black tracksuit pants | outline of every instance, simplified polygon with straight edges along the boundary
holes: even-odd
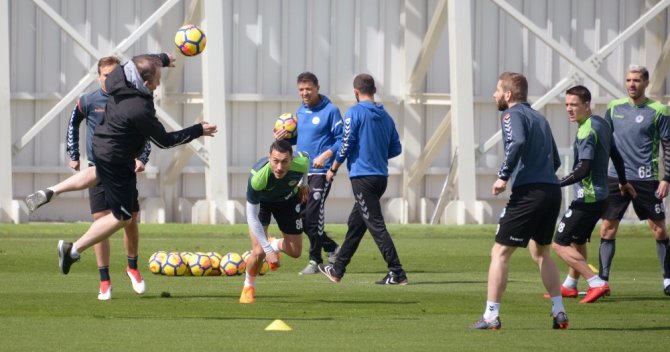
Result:
[[[325,206],[325,202],[330,190],[330,183],[326,181],[326,175],[317,174],[308,176],[308,181],[310,190],[308,200],[303,206],[302,216],[305,232],[310,242],[309,253],[309,259],[319,263],[323,263],[321,252],[322,248],[326,252],[333,252],[338,246],[336,242],[330,238],[324,230],[325,216],[324,212]]]
[[[352,189],[355,197],[355,203],[348,219],[348,230],[334,265],[335,274],[342,277],[346,271],[346,267],[350,262],[357,249],[364,234],[368,229],[388,266],[389,271],[400,274],[403,270],[393,241],[387,230],[381,208],[380,200],[387,187],[387,176],[365,176],[351,178]]]

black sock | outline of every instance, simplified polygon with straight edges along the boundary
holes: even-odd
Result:
[[[599,251],[599,277],[605,281],[609,281],[609,275],[612,261],[615,253],[616,245],[615,239],[607,240],[609,239],[601,239]]]
[[[137,267],[138,258],[137,256],[133,257],[129,256],[127,258],[128,262],[128,266],[129,268],[137,270],[138,266]]]
[[[100,281],[109,281],[111,280],[109,272],[109,268],[108,266],[104,266],[102,267],[98,267],[98,268],[100,275]]]
[[[670,244],[670,239],[666,239],[664,240],[656,240],[657,254],[661,267],[663,271],[663,278],[670,278],[670,258],[667,254],[668,248],[669,242]]]

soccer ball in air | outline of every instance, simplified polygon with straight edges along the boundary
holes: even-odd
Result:
[[[190,268],[191,272],[193,276],[208,276],[212,270],[212,266],[210,256],[206,253],[198,252],[191,254],[188,260],[188,264]]]
[[[208,274],[208,276],[220,276],[221,274],[220,265],[222,258],[222,256],[218,253],[213,251],[209,253],[209,255],[212,268],[212,269]]]
[[[278,117],[275,123],[275,130],[279,130],[283,129],[287,131],[286,138],[294,138],[297,134],[297,125],[298,121],[296,115],[289,113],[284,113]]]
[[[163,264],[161,269],[163,274],[167,276],[184,276],[187,270],[187,265],[183,261],[179,253],[172,252],[167,254],[167,256]]]
[[[246,267],[246,263],[238,253],[231,252],[226,254],[221,260],[220,264],[220,268],[221,272],[227,276],[231,276],[240,275],[244,272]]]
[[[164,262],[165,262],[167,255],[167,253],[163,251],[159,251],[154,253],[153,253],[149,259],[148,263],[149,267],[149,271],[153,273],[154,274],[161,274],[161,270]]]
[[[205,34],[198,26],[191,24],[187,24],[180,28],[175,35],[175,44],[182,54],[188,56],[194,56],[200,54],[205,48],[207,40]]]

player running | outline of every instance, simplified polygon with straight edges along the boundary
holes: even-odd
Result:
[[[246,272],[244,286],[239,301],[243,304],[249,304],[255,302],[255,282],[264,259],[266,259],[271,270],[275,270],[279,265],[279,252],[283,252],[294,258],[300,257],[302,249],[302,239],[303,225],[300,213],[301,202],[304,202],[309,191],[307,183],[307,175],[309,167],[309,157],[301,152],[297,152],[294,157],[291,144],[285,140],[276,140],[270,147],[269,156],[261,159],[255,164],[248,179],[246,213],[250,239],[253,247],[252,252],[246,262]],[[275,220],[284,238],[268,240],[267,231],[272,216]]]
[[[569,120],[579,125],[573,148],[574,152],[574,166],[572,172],[559,181],[561,187],[574,184],[575,198],[559,224],[554,237],[552,248],[569,266],[569,273],[561,288],[562,297],[578,297],[577,280],[580,274],[587,280],[589,288],[586,295],[579,303],[593,303],[602,296],[609,295],[610,291],[608,284],[597,276],[588,265],[586,242],[590,241],[591,234],[607,205],[608,189],[607,169],[610,156],[617,171],[619,187],[635,196],[634,188],[626,181],[623,162],[612,139],[611,121],[592,114],[590,106],[591,94],[587,88],[580,85],[566,90],[565,105]]]

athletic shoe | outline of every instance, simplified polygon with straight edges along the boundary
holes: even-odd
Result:
[[[59,267],[62,273],[66,275],[69,273],[70,268],[73,263],[79,260],[79,258],[72,258],[70,254],[73,246],[72,242],[65,242],[64,240],[60,240],[58,244]]]
[[[341,279],[341,277],[340,277],[335,274],[334,268],[332,265],[324,266],[322,265],[318,267],[319,271],[325,275],[330,280],[335,283],[339,283]]]
[[[244,287],[239,300],[239,303],[244,304],[250,304],[255,302],[255,298],[254,294],[255,292],[255,288],[253,287]]]
[[[406,285],[408,284],[408,280],[405,273],[403,272],[400,274],[396,274],[392,272],[389,272],[382,280],[374,282],[377,284],[384,285]]]
[[[100,281],[100,288],[98,296],[98,300],[104,301],[106,300],[110,300],[112,297],[112,289],[111,282],[110,280]]]
[[[501,329],[502,325],[500,320],[498,316],[493,321],[489,321],[485,320],[482,316],[482,318],[470,326],[469,329],[474,330],[478,329],[483,330],[497,330]]]
[[[145,283],[141,275],[137,269],[133,269],[129,267],[127,267],[126,272],[131,282],[134,291],[138,294],[143,294],[145,291]]]
[[[574,298],[578,297],[578,289],[576,288],[567,288],[562,285],[560,286],[561,292],[561,294],[563,298]],[[550,294],[546,293],[545,295],[544,293],[544,298],[551,298]]]
[[[333,252],[329,252],[328,255],[328,261],[330,264],[334,264],[336,262],[337,258],[338,255],[341,248],[340,246],[337,246],[335,250]]]
[[[34,212],[38,208],[50,201],[54,193],[51,189],[47,189],[45,190],[40,190],[34,193],[27,196],[25,200],[30,213]]]
[[[553,329],[567,329],[569,324],[569,321],[566,313],[564,312],[560,312],[555,316],[553,316]]]
[[[601,297],[610,295],[610,289],[607,283],[605,285],[597,287],[592,287],[587,290],[587,294],[586,295],[580,302],[581,303],[592,303],[594,302]]]
[[[312,260],[310,260],[306,267],[300,272],[299,271],[299,275],[307,275],[316,274],[320,272],[319,267],[323,265]]]

